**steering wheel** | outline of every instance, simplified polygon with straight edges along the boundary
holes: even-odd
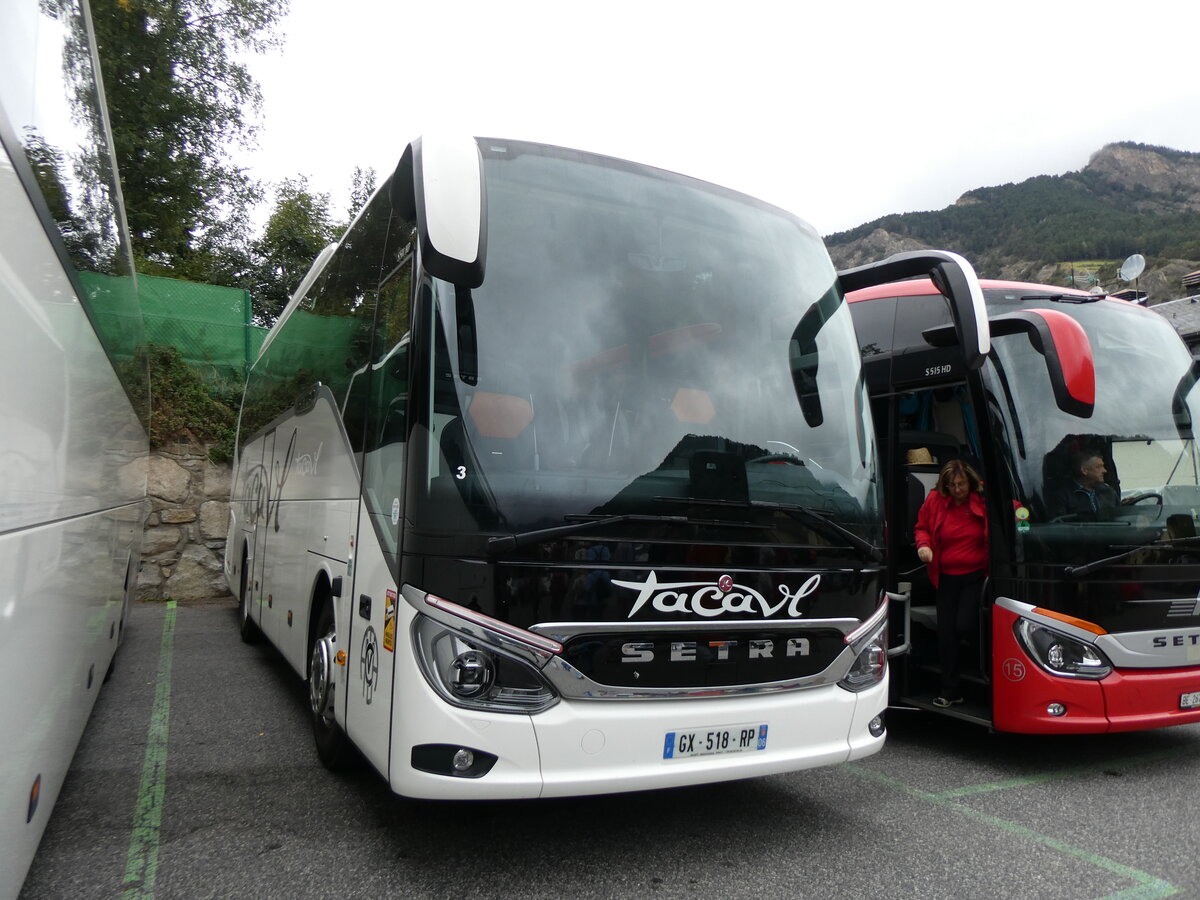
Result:
[[[1148,499],[1156,499],[1159,506],[1163,505],[1163,498],[1161,494],[1156,492],[1143,492],[1145,493],[1135,494],[1122,500],[1120,505],[1134,505]]]

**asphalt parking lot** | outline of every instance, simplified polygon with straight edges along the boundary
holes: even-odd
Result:
[[[889,713],[889,739],[883,753],[858,763],[720,785],[583,799],[496,803],[430,803],[397,798],[365,767],[339,776],[321,769],[310,743],[304,686],[269,647],[240,644],[233,601],[199,606],[140,604],[135,608],[113,677],[101,694],[21,897],[497,897],[617,897],[647,895],[701,897],[1140,898],[1200,895],[1200,839],[1195,824],[1200,798],[1200,725],[1123,735],[1049,738],[991,734],[979,728],[903,710]]]

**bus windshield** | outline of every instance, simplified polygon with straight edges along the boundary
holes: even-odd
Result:
[[[1065,304],[1025,299],[1012,293],[988,292],[989,311],[993,316],[1021,306],[1053,307],[1071,315],[1082,325],[1092,346],[1096,369],[1095,407],[1089,418],[1067,414],[1046,399],[1053,396],[1043,359],[1023,334],[994,339],[994,356],[984,375],[989,414],[995,426],[1018,506],[1016,524],[1018,547],[1027,562],[1068,563],[1085,561],[1144,544],[1195,536],[1200,514],[1200,461],[1197,457],[1192,427],[1200,412],[1193,361],[1167,321],[1151,312],[1111,300]],[[1079,473],[1089,465],[1099,486]]]
[[[696,514],[695,507],[767,516],[780,541],[812,541],[812,518],[779,513],[802,506],[877,544],[880,513],[868,406],[850,318],[818,235],[785,212],[737,194],[658,170],[542,146],[483,140],[488,223],[486,278],[473,292],[434,282],[426,489],[413,515],[423,528],[453,530],[467,520],[480,530],[514,532],[557,527],[589,517]]]

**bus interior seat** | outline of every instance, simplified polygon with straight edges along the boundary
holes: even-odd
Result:
[[[913,545],[915,541],[915,526],[920,509],[928,495],[936,487],[939,471],[937,465],[911,465],[906,467],[906,510],[905,519],[906,527],[905,536],[908,544]]]
[[[1172,514],[1167,516],[1167,534],[1171,540],[1194,538],[1196,534],[1195,523],[1191,515],[1186,514]]]
[[[471,401],[467,410],[471,438],[478,458],[485,458],[488,471],[532,471],[535,467],[535,431],[530,427],[533,420],[533,407],[528,399],[511,394],[477,391]]]

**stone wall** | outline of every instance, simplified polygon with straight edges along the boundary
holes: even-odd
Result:
[[[123,477],[140,479],[144,473],[151,508],[144,535],[141,570],[138,585],[138,599],[210,600],[231,597],[222,570],[228,519],[231,467],[227,464],[214,464],[208,458],[208,447],[199,443],[173,443],[126,467]]]

